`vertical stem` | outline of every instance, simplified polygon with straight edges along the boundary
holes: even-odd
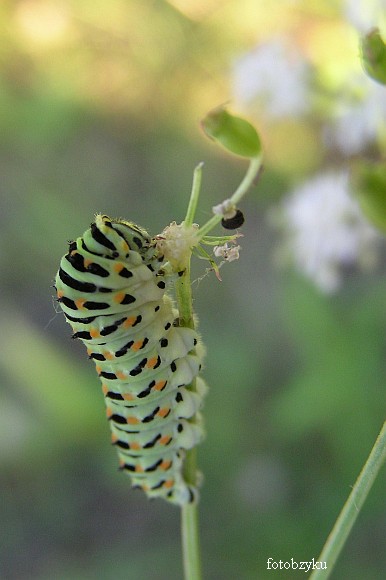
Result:
[[[198,524],[198,514],[197,505],[193,504],[188,504],[182,507],[181,517],[182,535],[183,554],[184,562],[184,572],[185,580],[201,580],[201,570],[199,541]]]
[[[198,507],[195,502],[194,504],[186,504],[181,507],[181,529],[184,575],[185,580],[201,580],[201,565],[199,539],[198,516]],[[182,275],[177,278],[175,282],[175,289],[179,314],[179,322],[181,326],[194,329],[194,325],[190,273],[190,255]],[[200,190],[203,164],[201,163],[195,168],[193,179],[191,194],[186,215],[184,222],[185,226],[190,227],[193,223],[195,213],[198,201]],[[184,477],[187,482],[193,485],[197,485],[197,453],[195,448],[186,452],[183,469]],[[188,387],[195,391],[195,381]]]
[[[319,562],[326,562],[327,568],[315,570],[310,576],[310,580],[323,580],[327,579],[332,570],[368,494],[376,477],[386,458],[386,421],[366,462],[328,538],[318,559]]]
[[[181,509],[181,521],[182,545],[185,580],[201,580],[201,567],[198,522],[198,504],[185,504]],[[190,261],[182,276],[178,277],[175,284],[178,307],[179,311],[180,325],[194,329],[191,286],[190,277]],[[195,448],[186,452],[184,464],[184,477],[187,482],[196,485],[197,475],[197,454]],[[195,389],[195,380],[190,388]]]
[[[175,281],[175,288],[178,307],[179,314],[180,326],[186,327],[194,329],[193,311],[192,304],[192,296],[190,276],[190,259],[189,263],[186,267],[182,275]]]

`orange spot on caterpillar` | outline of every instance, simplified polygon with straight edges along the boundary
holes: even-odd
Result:
[[[140,450],[141,448],[140,444],[137,442],[134,442],[130,443],[130,449],[135,450]]]
[[[136,351],[140,350],[143,345],[144,341],[144,339],[141,339],[133,344],[131,348],[132,351]]]
[[[85,257],[84,262],[84,267],[87,268],[93,263],[91,259],[86,259]]]
[[[143,473],[144,471],[144,469],[139,465],[138,464],[135,468],[135,472],[138,473]]]
[[[173,487],[174,485],[174,480],[170,479],[172,480],[168,480],[164,482],[164,487],[169,489]]]
[[[75,304],[78,310],[80,310],[84,309],[84,305],[87,300],[84,298],[80,298],[76,300],[75,299]]]
[[[127,374],[122,371],[117,371],[116,374],[117,378],[121,380],[126,380],[127,378]]]
[[[106,384],[102,384],[102,391],[104,395],[108,395],[107,394],[109,390]]]
[[[156,365],[158,361],[158,357],[157,356],[148,360],[146,364],[146,367],[152,369]]]
[[[161,445],[167,445],[172,439],[172,437],[167,435],[160,438],[159,443]]]
[[[132,317],[128,317],[122,325],[124,328],[128,328],[132,327],[135,322],[136,322],[137,318],[138,317],[133,316]]]
[[[96,365],[96,371],[98,374],[99,376],[102,371],[102,368],[100,366]]]
[[[158,391],[162,391],[162,390],[165,386],[167,381],[165,380],[160,380],[162,381],[158,381],[154,386],[154,390]]]
[[[114,302],[115,302],[119,304],[124,300],[125,296],[125,292],[117,292],[119,293],[115,294],[113,298]]]
[[[113,432],[111,435],[111,441],[113,444],[117,442],[119,439]]]
[[[127,253],[129,250],[130,249],[127,243],[123,240],[121,244],[122,251],[125,253]]]
[[[63,297],[64,295],[64,291],[62,290],[57,290],[57,298],[59,298],[59,299]]]
[[[128,424],[135,425],[139,423],[140,422],[138,418],[134,416],[128,416],[126,420]]]
[[[125,267],[125,265],[121,263],[118,262],[114,264],[113,269],[113,270],[119,274]]]
[[[165,417],[170,411],[170,409],[165,407],[166,408],[162,408],[158,411],[157,415],[161,417]]]
[[[113,411],[108,407],[106,409],[106,414],[107,418],[109,418],[113,415]]]
[[[111,360],[115,358],[113,353],[112,353],[109,351],[103,351],[103,356],[104,356],[106,360]]]
[[[93,338],[98,338],[100,337],[100,333],[98,329],[94,327],[91,327],[89,333],[90,331],[90,336]]]
[[[171,466],[172,465],[172,461],[168,460],[170,461],[164,461],[160,464],[159,468],[165,471],[168,470]]]
[[[123,393],[125,394],[122,394],[123,399],[129,401],[131,401],[135,399],[135,398],[132,394],[128,393]]]
[[[93,350],[89,348],[87,348],[87,353],[89,357],[93,352]]]

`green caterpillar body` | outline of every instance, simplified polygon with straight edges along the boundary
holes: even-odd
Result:
[[[202,351],[196,331],[178,326],[178,314],[166,292],[165,274],[162,268],[164,261],[147,232],[132,223],[97,214],[95,221],[82,237],[70,243],[68,253],[62,258],[55,284],[59,303],[74,332],[73,337],[83,341],[100,377],[112,434],[112,442],[117,448],[121,468],[130,474],[133,486],[142,488],[149,497],[161,497],[180,506],[198,500],[197,487],[185,481],[183,474],[184,453],[203,439],[203,427],[199,411],[206,388],[204,382],[197,376],[201,367]],[[188,388],[195,379],[196,389]]]

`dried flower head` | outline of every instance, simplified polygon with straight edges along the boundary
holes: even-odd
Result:
[[[189,261],[191,254],[193,248],[198,245],[199,241],[196,235],[199,227],[197,224],[186,227],[183,222],[180,224],[173,222],[166,227],[160,235],[156,236],[156,244],[159,251],[164,255],[166,260],[170,263],[174,271],[179,272],[185,269]]]
[[[233,246],[226,243],[219,246],[215,246],[213,252],[216,257],[222,257],[225,261],[230,262],[239,259],[239,252],[241,248],[240,246]]]

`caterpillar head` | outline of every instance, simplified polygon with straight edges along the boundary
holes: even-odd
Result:
[[[100,214],[95,215],[95,222],[92,223],[89,232],[93,239],[93,242],[103,246],[104,250],[110,250],[113,257],[127,255],[130,250],[136,251],[141,254],[146,253],[151,243],[151,239],[149,235],[145,230],[133,223],[123,220],[110,218],[106,215]]]

